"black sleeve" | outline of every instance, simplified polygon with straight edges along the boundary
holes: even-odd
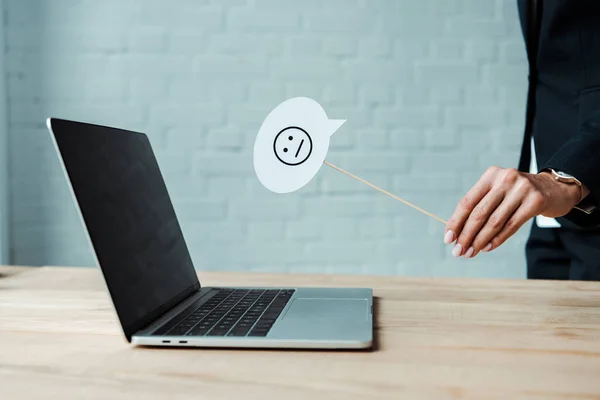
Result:
[[[566,220],[566,226],[574,226],[580,228],[600,228],[600,106],[595,111],[587,114],[580,124],[579,132],[563,145],[542,167],[566,172],[581,181],[590,191],[588,200],[598,207],[590,215],[576,209],[558,219],[563,225]]]

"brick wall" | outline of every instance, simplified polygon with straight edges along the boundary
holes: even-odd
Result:
[[[43,123],[47,116],[77,119],[147,132],[155,148],[195,263],[199,269],[223,269],[454,276],[523,277],[525,269],[523,248],[528,226],[498,250],[472,260],[454,259],[443,243],[443,225],[325,166],[307,187],[288,196],[268,193],[255,178],[252,166],[252,146],[258,127],[272,107],[288,97],[302,95],[318,99],[332,117],[349,119],[333,138],[327,160],[447,219],[459,199],[489,165],[516,166],[523,127],[527,69],[515,2],[511,0],[222,0],[151,1],[147,0],[4,0],[5,60],[9,104],[12,261],[21,264],[94,265],[91,254]]]
[[[8,264],[10,260],[9,253],[9,235],[10,217],[8,203],[9,194],[8,171],[9,164],[8,157],[7,108],[7,98],[6,94],[4,56],[0,60],[0,264]],[[4,20],[0,17],[0,44],[4,44]],[[3,10],[3,0],[0,0],[0,10]]]

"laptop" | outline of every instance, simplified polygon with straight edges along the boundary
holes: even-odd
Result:
[[[373,294],[371,288],[283,287],[241,287],[205,286],[200,283],[150,141],[146,134],[118,128],[56,118],[47,118],[47,127],[99,267],[101,271],[126,340],[132,345],[153,346],[250,348],[361,349],[371,348],[373,329]]]

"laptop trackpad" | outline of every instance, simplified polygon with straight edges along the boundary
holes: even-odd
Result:
[[[341,298],[337,299],[327,298],[296,298],[286,313],[284,319],[292,318],[307,319],[350,319],[355,320],[366,319],[368,314],[368,301],[365,299],[345,299]]]

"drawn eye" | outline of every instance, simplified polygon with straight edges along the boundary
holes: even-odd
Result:
[[[292,141],[290,140],[293,140],[293,138],[294,137],[290,136],[289,135],[288,140]]]
[[[283,151],[286,152],[289,150],[286,148],[284,148]]]

